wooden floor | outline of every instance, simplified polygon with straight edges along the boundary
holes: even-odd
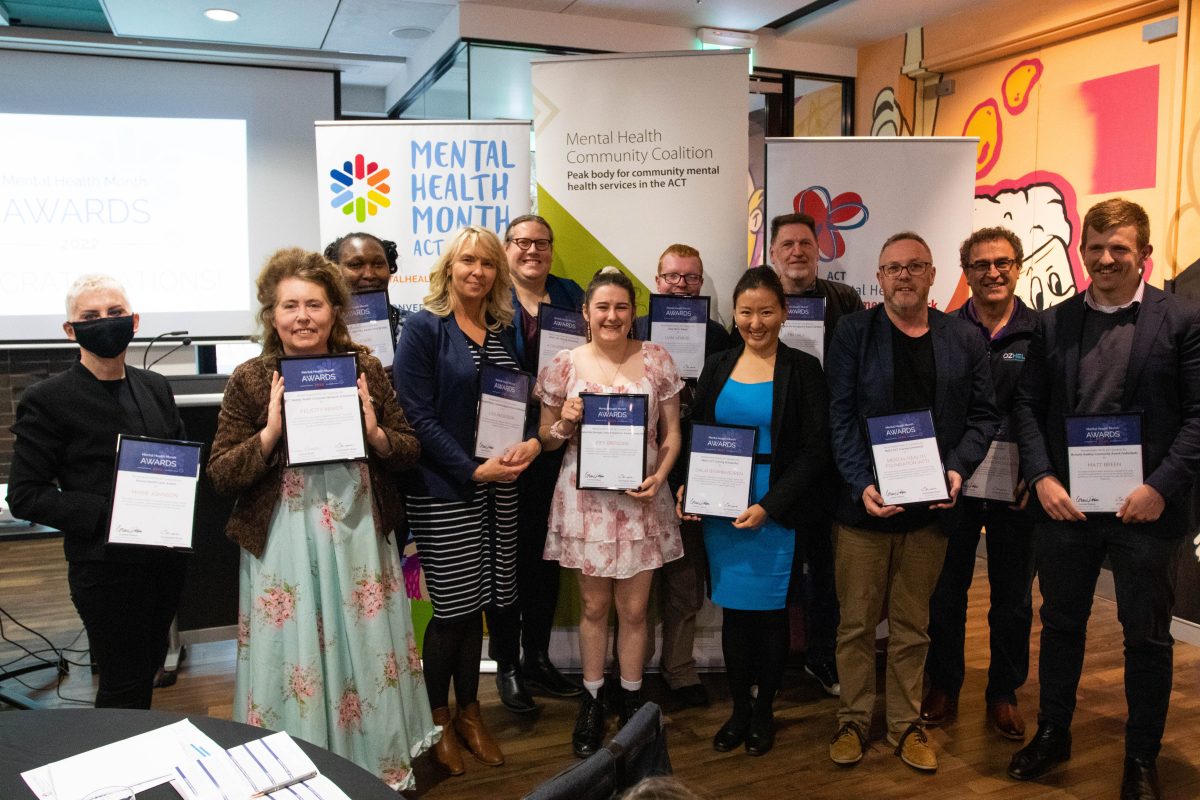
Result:
[[[967,637],[967,674],[958,723],[931,734],[940,754],[940,768],[934,776],[921,775],[903,765],[880,740],[857,768],[839,768],[828,761],[826,746],[834,730],[836,704],[799,670],[790,671],[777,707],[779,726],[776,749],[762,759],[740,753],[718,754],[711,749],[710,738],[728,714],[723,674],[705,675],[704,682],[715,699],[710,709],[674,710],[657,676],[647,676],[646,694],[664,705],[668,719],[670,753],[677,777],[712,798],[974,798],[1111,798],[1117,795],[1123,759],[1124,698],[1120,631],[1113,604],[1097,599],[1075,723],[1073,760],[1038,783],[1020,784],[1003,775],[1009,758],[1019,745],[1002,739],[985,729],[982,699],[988,652],[986,633],[986,571],[980,562],[971,596]],[[423,758],[417,765],[419,789],[414,795],[435,800],[458,798],[515,798],[574,762],[568,744],[577,705],[571,701],[544,699],[539,715],[515,716],[499,706],[491,676],[483,676],[481,694],[485,719],[506,751],[507,765],[494,769],[469,761],[466,776],[444,778]],[[82,645],[81,626],[69,600],[59,541],[0,542],[0,609],[46,636],[59,648]],[[1168,798],[1200,798],[1200,648],[1176,645],[1175,689],[1159,768]],[[155,707],[228,719],[231,709],[234,652],[230,642],[191,647],[176,686],[156,691]],[[54,687],[53,669],[23,677],[37,698],[62,707],[89,700],[93,684],[86,668],[73,667],[61,687]],[[1037,630],[1035,622],[1033,675],[1019,697],[1032,729],[1037,701]],[[4,637],[34,650],[46,646],[1,613]],[[8,665],[20,652],[12,643],[1,641],[0,664]]]

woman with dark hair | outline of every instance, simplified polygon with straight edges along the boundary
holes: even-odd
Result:
[[[327,245],[324,251],[325,258],[339,266],[352,293],[386,290],[390,276],[398,271],[398,249],[394,241],[381,239],[373,234],[364,232],[352,232],[339,237]],[[411,312],[389,302],[389,314],[394,340],[398,340],[404,322]]]
[[[473,457],[480,365],[485,361],[500,367],[516,368],[507,259],[496,235],[486,228],[468,226],[451,238],[432,272],[424,309],[410,317],[393,367],[395,385],[422,447],[420,462],[407,487],[408,519],[419,552],[433,606],[433,617],[425,632],[423,651],[428,694],[435,724],[442,726],[443,736],[433,752],[435,760],[453,776],[465,771],[456,733],[478,761],[495,767],[505,762],[503,753],[484,725],[477,696],[482,639],[481,609],[486,613],[490,633],[509,650],[496,659],[516,664],[516,572],[518,491],[514,482],[542,449],[530,428],[530,438],[481,463]],[[458,711],[451,724],[448,703],[452,682]]]
[[[560,354],[539,374],[537,391],[542,403],[540,435],[544,447],[554,450],[568,443],[551,508],[545,557],[577,571],[583,605],[580,626],[580,645],[585,689],[572,741],[575,754],[582,758],[596,752],[602,744],[605,722],[602,698],[610,607],[615,603],[619,624],[617,646],[621,673],[620,720],[622,726],[642,704],[640,691],[646,644],[646,611],[654,569],[682,556],[682,544],[666,481],[680,450],[679,392],[683,384],[667,351],[657,344],[631,339],[635,310],[635,293],[632,281],[615,267],[606,267],[597,273],[586,289],[583,312],[588,325],[588,343]],[[576,490],[578,430],[582,414],[581,392],[649,395],[647,476],[637,489],[624,492]]]
[[[411,760],[437,739],[425,693],[397,549],[387,538],[402,520],[403,508],[394,474],[415,464],[419,448],[380,362],[351,340],[342,314],[349,297],[339,269],[319,254],[288,248],[273,254],[257,278],[264,353],[238,367],[228,381],[207,471],[218,491],[238,496],[226,533],[242,547],[239,584],[240,605],[234,719],[294,734],[352,760],[396,788],[412,788]],[[279,356],[314,356],[350,352],[359,354],[358,389],[368,447],[367,462],[345,462],[284,468],[281,450],[284,383],[276,364]]]
[[[819,503],[819,480],[830,463],[827,387],[818,360],[779,341],[779,332],[786,318],[784,290],[776,273],[768,267],[748,269],[733,289],[734,323],[741,336],[741,345],[708,358],[696,387],[693,423],[753,425],[759,429],[751,506],[733,521],[707,517],[703,521],[714,603],[723,607],[722,647],[733,704],[733,715],[714,736],[713,748],[724,753],[744,743],[750,755],[764,755],[774,744],[773,701],[780,685],[788,652],[789,637],[786,607],[797,535],[802,533],[804,509]],[[757,697],[752,699],[751,688],[758,685]]]

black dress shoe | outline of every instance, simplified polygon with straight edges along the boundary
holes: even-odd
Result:
[[[502,704],[511,711],[518,713],[530,713],[536,711],[537,707],[525,687],[520,673],[515,666],[498,666],[496,676],[497,687]]]
[[[619,725],[623,727],[628,721],[644,704],[640,689],[634,690],[627,690],[622,687],[619,691],[619,704],[618,709],[619,721]]]
[[[671,695],[681,708],[692,708],[707,707],[709,704],[709,697],[705,687],[701,684],[691,684],[672,690]]]
[[[1120,795],[1121,800],[1160,800],[1161,792],[1155,760],[1130,757],[1126,757]]]
[[[1040,725],[1035,735],[1026,746],[1013,755],[1008,770],[1009,777],[1019,780],[1031,780],[1041,777],[1057,764],[1069,759],[1071,754],[1071,737],[1069,729],[1047,724]]]
[[[747,753],[752,756],[762,756],[769,752],[773,747],[775,739],[775,730],[773,714],[769,711],[765,714],[757,712],[752,716],[745,742],[745,748]]]
[[[522,676],[528,684],[539,688],[551,695],[559,697],[575,697],[581,695],[584,691],[582,686],[561,674],[549,659],[548,653],[544,652],[529,654],[528,652],[522,662],[521,669]]]
[[[748,708],[743,711],[735,708],[733,714],[714,736],[712,744],[714,750],[718,752],[728,752],[743,744],[749,731],[751,719],[751,710]]]
[[[572,745],[575,756],[579,758],[586,758],[596,753],[602,746],[605,729],[605,710],[603,701],[598,697],[592,697],[590,693],[585,692],[579,710],[572,738]]]

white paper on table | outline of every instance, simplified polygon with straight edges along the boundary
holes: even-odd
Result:
[[[1019,453],[1016,443],[994,438],[984,459],[963,486],[963,494],[971,497],[1008,502],[1014,502],[1016,498],[1016,487],[1019,480]]]
[[[171,782],[185,800],[237,800],[300,776],[316,773],[317,767],[286,732],[279,732],[245,744],[179,765],[176,779]],[[350,800],[347,796],[326,777],[317,774],[301,782],[265,796],[271,798],[287,798],[291,800]]]
[[[174,766],[182,761],[222,751],[220,746],[186,719],[176,723],[125,739],[22,773],[22,778],[38,797],[44,800],[79,800],[91,796],[92,800],[102,800],[106,795],[94,795],[94,791],[107,787],[127,787],[137,792],[168,782],[174,774]]]

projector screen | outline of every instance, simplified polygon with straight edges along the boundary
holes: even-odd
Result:
[[[193,338],[224,338],[254,333],[254,276],[272,251],[285,246],[320,248],[312,178],[315,167],[313,122],[335,117],[334,73],[21,52],[0,50],[0,73],[5,75],[6,95],[0,119],[0,293],[0,342],[61,341],[65,291],[79,275],[90,272],[110,273],[126,286],[133,308],[141,314],[140,340],[171,330],[188,330]]]

